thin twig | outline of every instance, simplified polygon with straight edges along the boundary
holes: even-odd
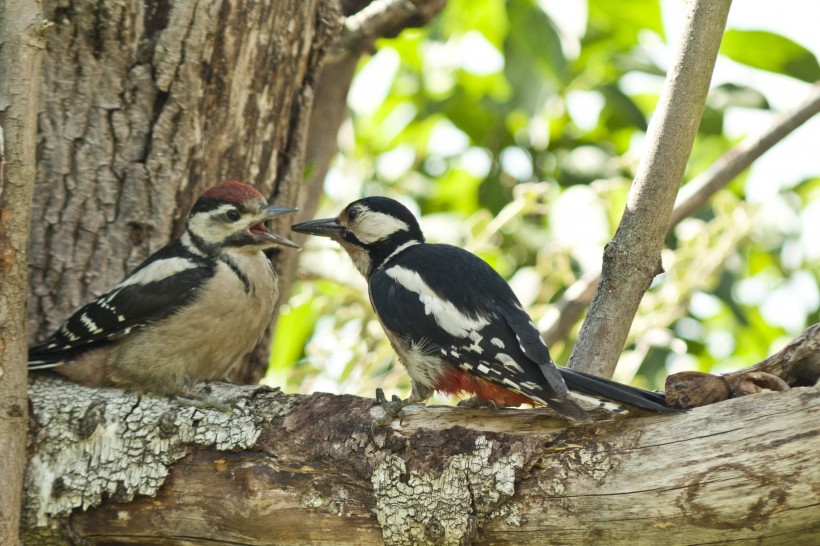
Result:
[[[749,137],[735,147],[726,152],[708,169],[684,186],[671,216],[668,232],[684,219],[690,216],[707,203],[710,198],[727,185],[762,155],[808,120],[820,112],[820,82],[813,87],[805,100],[796,109],[782,113],[773,125],[761,134]],[[547,344],[551,345],[565,339],[586,310],[594,295],[594,289],[600,281],[600,270],[586,275],[571,285],[556,303],[542,331],[542,335]]]
[[[371,50],[375,41],[381,37],[395,34],[405,27],[428,22],[439,13],[446,3],[446,0],[375,0],[358,12],[345,18],[343,29],[335,46],[329,56],[329,62],[333,62],[351,53],[358,54]]]
[[[759,135],[745,139],[742,143],[727,152],[706,170],[688,184],[682,189],[670,220],[669,230],[673,229],[682,219],[690,216],[707,202],[710,197],[744,171],[764,153],[820,111],[820,83],[816,83],[807,97],[796,109],[782,113],[768,130]]]

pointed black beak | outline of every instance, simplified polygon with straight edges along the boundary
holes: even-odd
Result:
[[[301,247],[292,241],[268,229],[267,221],[282,214],[295,212],[299,209],[286,207],[280,207],[269,205],[261,208],[255,220],[258,222],[249,227],[249,232],[259,240],[274,243],[298,249]]]
[[[291,229],[296,232],[319,236],[323,236],[333,238],[340,238],[344,228],[336,218],[314,220],[292,225]]]

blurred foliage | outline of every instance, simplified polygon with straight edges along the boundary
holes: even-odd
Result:
[[[398,38],[380,41],[376,55],[363,61],[350,95],[351,118],[340,134],[340,154],[326,182],[325,215],[335,215],[346,203],[363,195],[382,194],[399,199],[418,213],[429,241],[461,245],[478,254],[509,280],[537,323],[544,320],[555,300],[579,277],[600,267],[602,249],[616,230],[638,162],[648,121],[657,101],[670,51],[658,0],[589,0],[586,4],[516,0],[451,0],[442,15],[427,28],[404,31]],[[666,274],[656,279],[635,320],[616,378],[656,389],[670,371],[738,368],[761,360],[819,317],[820,179],[776,182],[784,187],[763,202],[749,202],[742,176],[670,235],[663,257]],[[405,395],[409,385],[369,305],[365,284],[338,247],[326,240],[313,240],[303,254],[301,277],[278,322],[268,382],[290,391],[326,390],[372,396],[377,385]],[[806,81],[818,80],[818,61],[810,51],[786,37],[762,31],[728,30],[721,52],[736,62]],[[765,92],[744,82],[727,82],[713,87],[685,179],[698,175],[739,140],[724,133],[726,114],[733,110],[769,110]],[[567,362],[579,324],[568,339],[551,347],[556,362]],[[562,18],[548,9],[560,5]]]

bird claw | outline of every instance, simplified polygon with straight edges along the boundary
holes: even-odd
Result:
[[[382,405],[382,406],[386,403],[386,399],[382,388],[377,388],[375,397],[376,401],[376,405]]]
[[[399,419],[399,424],[402,424],[404,416],[404,408],[410,403],[410,399],[404,400],[394,394],[389,402],[386,398],[383,389],[377,387],[376,392],[376,404],[382,407],[384,414],[375,418],[371,424],[370,435],[372,440],[378,429],[389,426],[397,416]]]

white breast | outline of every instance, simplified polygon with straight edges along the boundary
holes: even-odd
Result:
[[[157,392],[173,393],[191,383],[224,378],[235,363],[259,342],[271,320],[277,295],[276,276],[267,258],[260,252],[251,255],[234,251],[230,256],[250,281],[248,287],[227,264],[220,262],[214,276],[208,280],[194,303],[172,316],[144,329],[123,341],[115,350],[112,372],[115,382]]]

